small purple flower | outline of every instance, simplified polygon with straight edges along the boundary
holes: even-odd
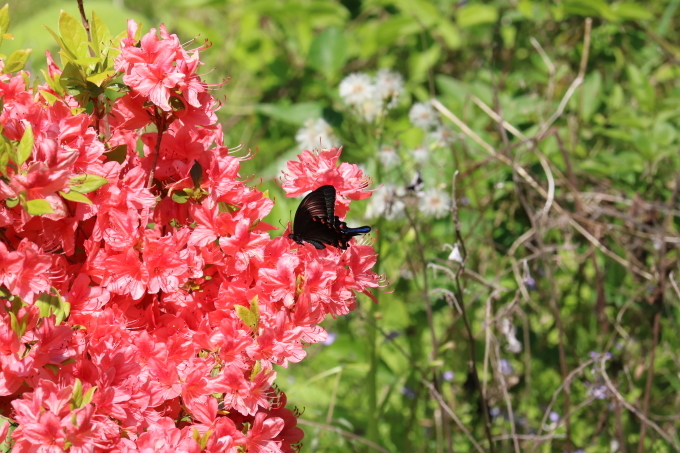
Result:
[[[395,338],[399,337],[401,334],[397,331],[393,331],[395,330],[391,331],[385,336],[387,340],[392,340]]]
[[[560,416],[557,412],[553,411],[551,411],[548,416],[548,417],[551,422],[552,423],[556,423],[560,420]]]
[[[507,359],[500,359],[499,364],[500,372],[505,375],[509,375],[513,373],[514,369],[510,363]]]
[[[593,386],[589,388],[587,393],[597,399],[601,400],[606,399],[607,395],[607,390],[606,386],[602,385],[593,385]]]
[[[401,393],[409,399],[413,400],[416,396],[416,394],[413,389],[410,388],[406,386],[405,386],[401,389]]]
[[[442,374],[442,377],[445,381],[450,382],[454,379],[455,375],[454,371],[448,370]]]
[[[496,407],[493,407],[489,409],[490,416],[491,415],[493,419],[497,418],[501,413],[501,411],[500,409]]]
[[[526,287],[528,291],[537,291],[537,285],[536,281],[532,276],[528,275],[528,276],[524,278],[523,282]]]
[[[337,334],[334,332],[328,332],[327,338],[320,344],[327,346],[328,346],[332,345],[335,341],[337,337]]]
[[[611,360],[612,356],[611,352],[607,352],[603,354],[595,351],[591,351],[589,354],[590,358],[594,360],[599,359]]]

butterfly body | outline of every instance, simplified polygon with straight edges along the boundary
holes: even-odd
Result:
[[[352,237],[370,232],[371,228],[367,226],[355,228],[350,228],[334,214],[336,191],[332,185],[324,185],[313,191],[304,198],[297,210],[294,218],[293,231],[288,237],[300,244],[306,242],[318,249],[324,249],[328,244],[343,250],[349,248],[349,242]]]

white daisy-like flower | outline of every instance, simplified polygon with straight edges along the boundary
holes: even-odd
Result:
[[[445,192],[435,188],[431,188],[421,192],[420,197],[421,201],[419,205],[420,210],[423,214],[437,218],[443,217],[449,213],[450,209],[450,196]]]
[[[442,148],[447,146],[455,142],[457,137],[455,135],[451,130],[440,125],[436,127],[436,129],[428,134],[428,139],[434,146],[438,148]]]
[[[411,155],[416,162],[421,164],[426,163],[429,158],[430,153],[429,152],[426,148],[422,146],[417,147],[411,151]]]
[[[352,73],[343,79],[339,86],[339,92],[340,96],[346,104],[353,106],[360,106],[365,102],[375,98],[375,87],[372,82],[370,76],[364,73]]]
[[[374,92],[372,97],[365,100],[360,104],[357,104],[353,106],[363,119],[370,123],[374,122],[377,117],[381,116],[384,112],[382,100],[378,97],[376,93]]]
[[[386,104],[386,108],[389,109],[396,107],[399,98],[404,91],[404,84],[403,77],[398,73],[385,69],[380,69],[376,75],[375,84],[376,90],[379,96]]]
[[[390,145],[383,145],[378,153],[378,156],[382,164],[386,167],[391,167],[396,165],[400,163],[401,159],[395,147]]]
[[[403,216],[405,205],[401,198],[404,197],[403,188],[388,183],[376,190],[371,197],[365,214],[366,218],[375,218],[383,216],[388,220],[391,220]]]
[[[303,126],[296,134],[295,138],[300,148],[307,150],[337,147],[340,144],[331,127],[324,119],[320,118],[318,119],[308,119]]]
[[[437,114],[429,103],[415,103],[411,108],[409,112],[409,119],[414,126],[427,130],[435,127],[439,124],[439,120]]]

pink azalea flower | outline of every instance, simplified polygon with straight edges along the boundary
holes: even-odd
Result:
[[[282,452],[279,442],[273,440],[281,431],[285,424],[282,418],[275,417],[267,418],[267,414],[263,413],[258,413],[255,417],[253,424],[247,435],[246,446],[249,452],[258,453],[277,453]]]
[[[319,152],[306,150],[298,156],[299,162],[291,161],[287,163],[287,170],[282,181],[282,186],[286,192],[288,197],[297,197],[302,195],[306,192],[328,184],[334,186],[337,194],[336,207],[336,215],[343,219],[348,210],[349,200],[361,200],[369,197],[372,193],[366,190],[371,182],[356,165],[345,163],[337,164],[343,148],[330,148]]]

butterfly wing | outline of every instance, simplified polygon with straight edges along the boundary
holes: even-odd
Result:
[[[331,219],[334,219],[334,206],[336,194],[335,188],[330,185],[324,185],[313,191],[304,198],[297,210],[294,219],[293,232],[289,237],[299,243],[308,242],[318,249],[325,249],[325,244],[332,245],[335,239],[335,233]]]
[[[305,197],[296,211],[293,228],[294,232],[288,236],[299,243],[308,242],[318,249],[323,249],[328,245],[343,249],[348,249],[349,241],[352,237],[370,232],[371,228],[367,226],[356,228],[349,228],[345,222],[340,221],[338,217],[334,215],[334,208],[336,196],[336,189],[330,185],[324,185],[313,191]]]

